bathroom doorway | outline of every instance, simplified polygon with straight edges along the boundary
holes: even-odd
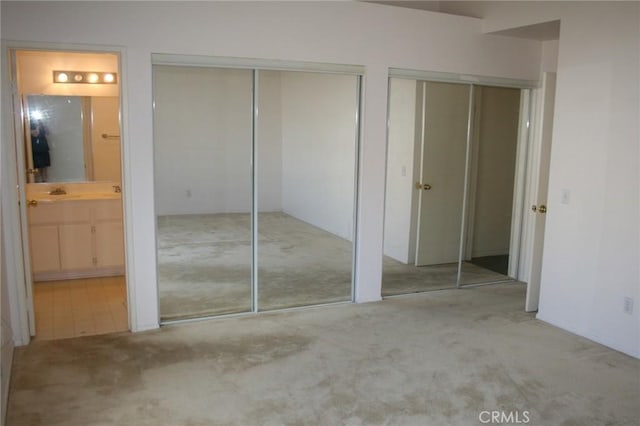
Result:
[[[20,216],[30,335],[39,340],[59,339],[129,330],[124,244],[121,154],[119,54],[107,52],[97,53],[26,49],[10,50],[12,62],[12,77],[15,89],[13,101],[18,182],[21,190]]]

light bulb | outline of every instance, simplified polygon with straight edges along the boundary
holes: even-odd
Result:
[[[98,82],[99,78],[99,76],[95,73],[90,73],[88,76],[88,80],[90,83],[94,83]]]
[[[106,83],[110,83],[114,82],[114,75],[110,73],[106,73],[104,76],[104,80]]]
[[[57,75],[57,81],[60,82],[67,82],[68,80],[68,75],[65,73],[62,72]]]

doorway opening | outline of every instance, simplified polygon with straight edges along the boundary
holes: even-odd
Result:
[[[523,182],[528,118],[529,90],[520,88],[391,77],[389,83],[389,114],[382,293],[387,296],[491,283],[514,281],[518,274]]]
[[[11,49],[12,77],[14,83],[13,105],[16,142],[16,169],[20,192],[20,213],[29,328],[30,334],[39,340],[58,339],[129,330],[124,245],[122,190],[119,58],[118,53],[28,49]]]

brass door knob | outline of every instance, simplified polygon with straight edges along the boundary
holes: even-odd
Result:
[[[36,200],[27,200],[27,205],[30,206],[34,206],[34,207],[38,205],[38,201]]]
[[[548,208],[544,205],[540,205],[538,208],[538,212],[543,214],[546,213],[547,209]]]
[[[431,190],[432,188],[430,184],[424,184],[423,187],[424,190]]]

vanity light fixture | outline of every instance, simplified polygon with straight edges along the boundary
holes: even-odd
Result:
[[[103,84],[117,84],[117,74],[110,72],[78,71],[69,71],[57,70],[53,72],[53,83],[60,83]]]

